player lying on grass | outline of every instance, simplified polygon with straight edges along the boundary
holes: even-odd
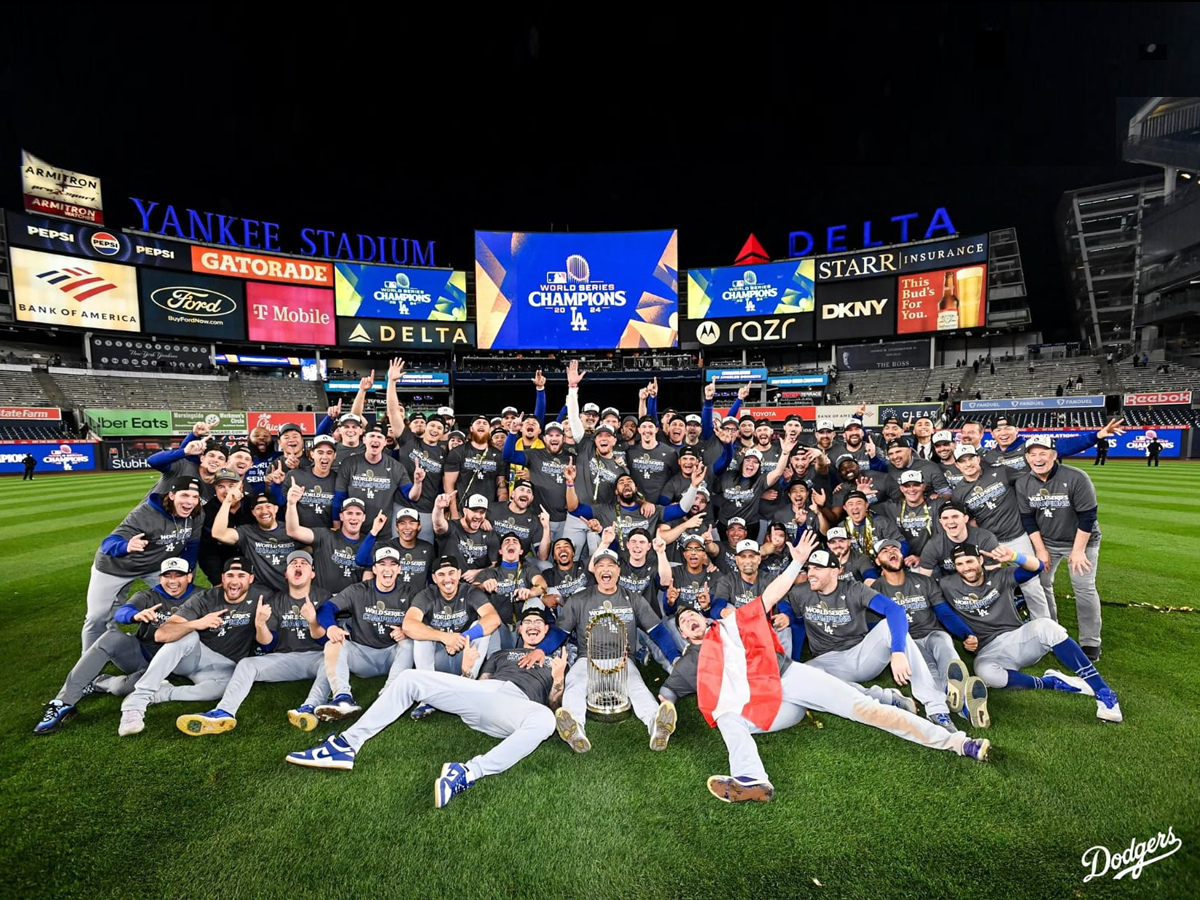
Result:
[[[677,613],[678,627],[690,645],[659,692],[665,702],[696,692],[698,705],[710,725],[720,730],[729,754],[730,774],[710,776],[707,787],[714,796],[727,802],[772,800],[774,792],[751,735],[780,730],[799,723],[808,709],[823,711],[872,726],[930,748],[950,751],[983,762],[988,756],[991,742],[948,730],[905,709],[881,703],[854,686],[809,665],[795,662],[785,655],[768,622],[772,609],[789,592],[806,563],[811,571],[836,569],[836,562],[828,551],[814,549],[818,543],[810,531],[790,550],[793,560],[789,567],[765,589],[759,603],[748,604],[717,625],[695,610],[684,608]]]
[[[500,744],[466,762],[445,762],[435,785],[435,806],[440,808],[485,776],[499,774],[525,758],[556,730],[553,711],[561,702],[565,685],[566,651],[548,659],[536,648],[549,631],[549,614],[542,607],[525,610],[518,625],[521,647],[491,652],[474,681],[472,675],[479,652],[472,644],[464,647],[461,657],[462,675],[422,670],[408,670],[394,676],[354,727],[310,750],[288,754],[286,762],[313,768],[352,769],[364,743],[397,720],[417,700],[458,717],[477,731],[502,739]],[[540,657],[537,662],[522,664],[534,652]]]

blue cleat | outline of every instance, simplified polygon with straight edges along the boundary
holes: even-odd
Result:
[[[952,734],[958,733],[960,730],[954,723],[950,716],[945,713],[928,713],[927,717],[929,721],[943,728]]]
[[[744,776],[731,777],[733,776],[715,775],[706,780],[708,789],[717,799],[728,803],[749,801],[768,802],[773,799],[774,789],[769,781],[760,781]]]
[[[963,709],[965,704],[967,673],[965,666],[960,660],[954,659],[947,665],[945,676],[947,685],[946,694],[946,701],[949,708],[956,711]]]
[[[318,724],[318,720],[313,706],[306,704],[288,711],[287,716],[290,723],[301,730],[306,732],[314,730]]]
[[[67,721],[75,717],[77,713],[76,706],[65,704],[55,699],[46,705],[41,721],[34,727],[34,735],[46,735],[55,732]]]
[[[1109,688],[1103,688],[1096,695],[1097,717],[1103,721],[1114,723],[1119,723],[1123,721],[1123,715],[1121,711],[1116,693]]]
[[[334,735],[322,744],[309,750],[291,753],[284,758],[287,762],[297,765],[314,768],[349,770],[353,769],[356,752],[340,735]]]
[[[965,714],[974,728],[985,729],[990,727],[990,715],[987,708],[988,700],[987,686],[982,679],[976,676],[971,676],[966,683]]]
[[[176,726],[182,732],[191,736],[222,733],[231,730],[236,727],[237,721],[233,715],[220,709],[215,709],[205,713],[184,715],[177,717]]]
[[[334,697],[331,703],[319,705],[315,708],[314,712],[317,718],[322,721],[338,721],[361,712],[361,708],[347,692]]]
[[[990,741],[986,739],[968,739],[963,745],[961,755],[975,760],[981,762],[986,762],[991,748]]]
[[[428,717],[437,711],[434,707],[428,704],[420,704],[414,708],[410,714],[411,720],[418,721]]]
[[[445,763],[442,768],[440,776],[435,782],[435,808],[443,808],[457,795],[465,791],[475,783],[465,765],[460,763]]]

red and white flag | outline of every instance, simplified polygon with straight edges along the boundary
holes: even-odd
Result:
[[[721,715],[735,711],[764,731],[768,731],[782,703],[782,691],[776,654],[784,651],[766,615],[760,598],[737,609],[734,616],[721,619],[718,627],[709,629],[701,645],[697,674],[697,705],[712,728]]]

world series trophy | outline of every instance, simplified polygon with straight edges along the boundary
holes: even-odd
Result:
[[[587,715],[589,719],[606,722],[617,722],[629,717],[632,710],[628,695],[628,671],[627,667],[628,645],[626,625],[614,612],[601,612],[589,623],[586,633],[588,659],[587,682]]]

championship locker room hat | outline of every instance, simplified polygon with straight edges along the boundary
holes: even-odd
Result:
[[[858,490],[852,490],[846,494],[843,503],[848,502],[853,499],[858,499],[870,503],[865,492]]]
[[[620,411],[615,407],[605,407],[601,412],[601,417],[605,417],[610,415],[620,417]]]
[[[205,442],[203,453],[205,454],[216,451],[220,452],[222,456],[226,456],[228,452],[226,446],[214,439],[210,439]]]
[[[466,436],[462,431],[456,429],[451,431],[447,435],[448,439],[457,437],[461,440],[465,440]]]
[[[234,571],[242,571],[253,574],[253,568],[249,560],[238,557],[232,557],[225,562],[222,569],[223,573]]]
[[[167,483],[165,493],[171,493],[190,490],[201,493],[201,484],[198,478],[191,476],[178,476],[173,478]]]
[[[518,488],[525,487],[532,491],[534,490],[533,484],[528,479],[522,478],[515,481],[513,485],[514,492]]]
[[[923,484],[923,477],[920,471],[913,470],[906,470],[899,475],[899,483],[901,486],[912,483]]]
[[[313,441],[313,448],[325,445],[336,447],[336,440],[330,435],[323,434],[315,437]]]
[[[449,418],[454,418],[455,414],[453,408],[448,406],[440,406],[437,411],[438,415]]]
[[[855,418],[847,419],[843,427],[846,430],[853,428],[863,429],[863,425],[862,422]]]
[[[688,446],[679,451],[678,458],[682,458],[688,456],[698,459],[702,459],[702,454],[693,447]]]
[[[933,444],[948,443],[953,443],[953,436],[951,432],[947,430],[943,430],[937,432],[932,435],[931,440]]]
[[[549,422],[544,429],[544,433],[548,433],[554,431],[561,433],[565,433],[561,424],[557,422]]]
[[[241,482],[241,476],[235,470],[228,468],[223,468],[218,471],[214,477],[214,484],[227,481],[237,482]]]
[[[760,553],[760,549],[758,544],[756,541],[747,539],[741,541],[736,545],[735,552],[739,555],[744,552]]]
[[[501,546],[507,541],[511,539],[517,541],[519,545],[521,540],[520,536],[515,533],[516,532],[505,532],[499,535],[499,542]]]
[[[294,431],[303,435],[303,431],[299,424],[289,422],[283,425],[279,428],[278,435],[281,436],[286,433]]]
[[[191,571],[189,563],[184,559],[176,557],[164,559],[160,566],[160,575],[171,573],[186,574]]]
[[[636,421],[639,426],[642,424],[648,423],[657,427],[658,423],[654,416],[644,415],[639,418],[636,418]],[[630,416],[625,416],[626,420],[633,419],[636,417]]]
[[[391,559],[399,562],[400,558],[398,550],[392,547],[385,546],[376,548],[372,559],[377,563],[385,559]]]
[[[857,462],[857,458],[851,453],[843,453],[838,456],[834,462],[835,468],[840,467],[843,462],[848,461],[853,461]]]
[[[748,421],[752,423],[756,423],[756,419],[753,415],[748,413],[743,413],[738,419],[739,424]]]
[[[501,410],[501,415],[516,415],[520,412],[516,407],[512,406],[506,406]]]
[[[954,459],[958,460],[966,456],[974,455],[978,455],[978,451],[973,445],[967,444],[958,444],[953,451]]]
[[[755,449],[751,449],[744,453],[743,458],[747,458],[751,457],[755,458],[761,462],[763,458],[763,454],[759,450]]]
[[[1013,423],[1007,415],[1000,415],[995,420],[993,427],[1015,427],[1015,423]]]
[[[544,606],[527,606],[523,608],[518,625],[526,619],[533,617],[539,618],[543,622],[547,624],[551,623],[550,615]]]
[[[266,503],[274,506],[278,506],[273,497],[269,493],[265,492],[256,495],[250,505],[250,508],[253,509],[262,504]]]
[[[703,548],[707,543],[703,535],[696,533],[691,533],[682,538],[681,544],[684,549],[694,544],[698,544]]]
[[[582,412],[587,413],[600,414],[600,407],[595,402],[589,402],[583,405]]]
[[[228,448],[227,457],[240,452],[252,456],[249,446],[245,444],[240,443],[232,445]]]
[[[472,494],[467,500],[465,508],[470,509],[482,509],[487,510],[490,504],[486,496],[479,494]]]
[[[601,559],[608,559],[619,565],[620,560],[616,552],[610,549],[605,549],[597,552],[593,557],[593,562],[598,561]]]
[[[387,435],[387,428],[381,422],[377,421],[364,429],[367,434],[376,433],[386,437]]]
[[[817,422],[816,432],[830,432],[834,431],[834,423],[830,420],[821,420]]]
[[[888,441],[885,448],[888,450],[899,447],[900,448],[911,449],[910,443],[904,438],[899,437]]]
[[[692,425],[692,424],[699,425],[703,424],[701,416],[697,414],[688,414],[685,418],[685,424]]]
[[[402,508],[396,515],[396,521],[407,518],[411,519],[415,521],[419,521],[419,515],[418,511],[412,508]]]
[[[313,563],[313,557],[307,551],[301,550],[294,550],[286,557],[286,563],[290,565],[294,561],[298,559],[302,560],[312,565]]]
[[[733,424],[735,425],[738,424],[738,419],[734,416],[726,415],[721,421],[722,426]]]
[[[1030,448],[1036,447],[1040,447],[1048,449],[1054,449],[1053,439],[1046,435],[1035,435],[1026,439],[1025,444],[1025,449],[1027,453]]]
[[[358,415],[354,413],[344,413],[338,420],[338,424],[342,425],[350,423],[351,424],[356,424],[360,426],[364,425],[364,420]]]
[[[982,557],[979,548],[974,543],[963,543],[955,546],[951,552],[951,559],[955,560],[961,557]]]
[[[829,541],[837,539],[848,539],[848,533],[844,528],[838,527],[827,529],[826,536],[826,540]]]
[[[498,417],[495,419],[490,418],[485,414],[480,413],[470,419],[470,424],[473,425],[477,422],[482,421],[486,423],[490,426],[494,421],[498,421]]]
[[[939,517],[947,511],[953,511],[969,516],[970,514],[965,505],[957,501],[948,501],[943,504],[938,512]]]
[[[626,534],[626,543],[631,538],[635,536],[640,536],[645,537],[648,541],[652,539],[650,533],[646,528],[639,527],[631,530]]]
[[[418,420],[422,421],[426,421],[426,417],[424,413],[419,411],[411,413],[408,417],[408,421],[410,422]]]
[[[604,433],[615,437],[616,431],[612,426],[607,424],[602,424],[595,429],[596,434]]]
[[[898,550],[902,550],[900,542],[893,539],[885,539],[875,543],[874,547],[875,551],[875,556],[878,557],[883,550],[890,548],[894,548]]]
[[[807,568],[840,568],[841,564],[837,559],[836,555],[827,550],[818,549],[813,551],[808,558],[807,563]]]
[[[740,517],[733,517],[726,521],[726,528],[736,525],[746,528],[746,520]]]
[[[881,424],[886,425],[890,424],[901,425],[901,419],[897,416],[893,415],[886,418]]]
[[[784,420],[784,424],[794,421],[803,425],[803,419],[799,415],[795,414],[789,414]]]
[[[344,509],[349,506],[356,506],[365,512],[366,509],[364,500],[357,497],[347,497],[342,503],[342,508]]]

